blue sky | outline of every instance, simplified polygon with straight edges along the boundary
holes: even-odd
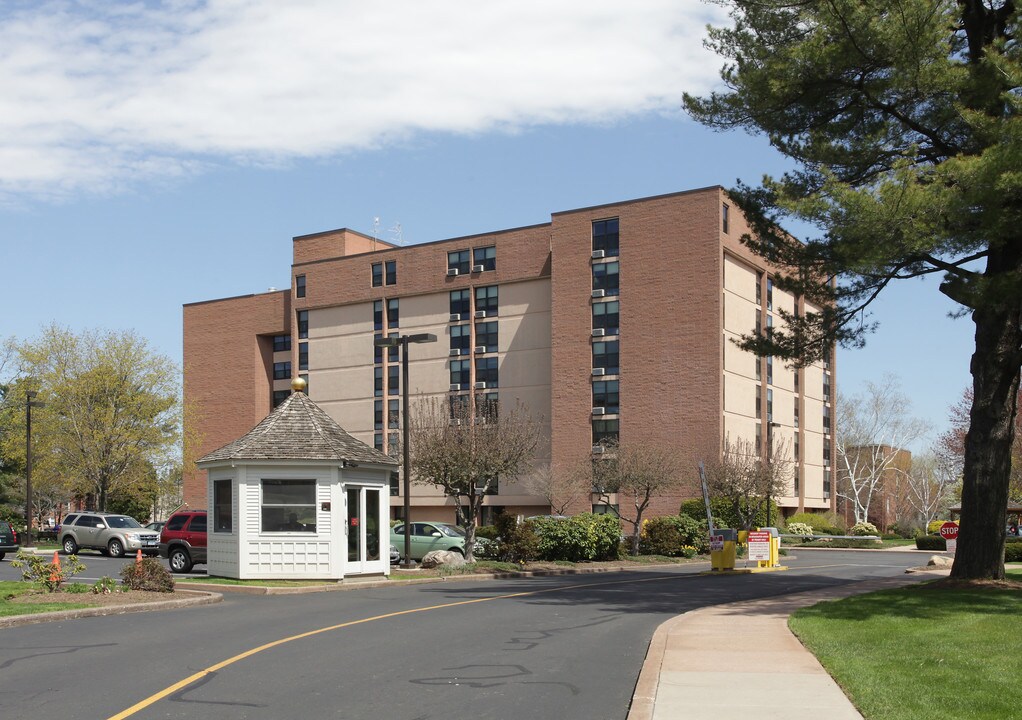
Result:
[[[375,4],[319,0],[208,0],[122,3],[7,1],[0,8],[0,235],[6,272],[0,337],[31,338],[52,321],[73,328],[135,329],[158,351],[181,362],[181,304],[288,286],[291,237],[345,226],[371,235],[376,216],[381,239],[392,240],[398,223],[407,244],[549,221],[550,212],[760,177],[787,167],[762,138],[712,132],[688,120],[679,110],[682,91],[705,92],[715,84],[720,61],[700,48],[704,24],[723,21],[714,5],[647,0],[634,7],[602,0],[539,2],[399,1]],[[889,289],[871,311],[881,327],[862,350],[838,352],[838,391],[852,395],[889,372],[898,376],[915,413],[943,430],[948,409],[969,383],[972,321],[947,319],[954,305],[937,292],[935,281],[916,281]]]

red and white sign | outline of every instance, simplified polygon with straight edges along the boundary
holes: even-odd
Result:
[[[724,535],[711,535],[710,538],[710,548],[711,552],[716,552],[723,551],[724,547]]]
[[[770,532],[758,531],[750,531],[748,535],[748,560],[770,561],[770,548],[771,536]]]
[[[959,524],[953,521],[949,521],[944,523],[943,523],[939,530],[940,535],[946,540],[956,540],[959,532]]]

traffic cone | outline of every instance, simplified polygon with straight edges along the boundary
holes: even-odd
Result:
[[[142,558],[143,558],[141,549],[140,548],[137,552],[135,562],[137,564],[141,564],[142,562]]]
[[[54,551],[53,567],[51,570],[50,581],[53,583],[58,583],[60,579],[60,561],[58,552]]]

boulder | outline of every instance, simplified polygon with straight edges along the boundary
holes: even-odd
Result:
[[[427,569],[442,566],[458,567],[465,564],[465,559],[460,553],[453,551],[434,550],[427,553],[420,562],[420,566]]]
[[[927,562],[927,566],[942,568],[947,567],[951,567],[954,559],[944,556],[935,555],[930,557],[929,561]]]

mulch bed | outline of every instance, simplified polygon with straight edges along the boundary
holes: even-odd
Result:
[[[35,604],[58,603],[76,604],[94,606],[108,606],[162,601],[174,599],[174,593],[165,593],[145,591],[130,591],[104,594],[84,593],[70,593],[58,591],[54,593],[42,592],[27,593],[13,598],[10,602],[16,604]]]

